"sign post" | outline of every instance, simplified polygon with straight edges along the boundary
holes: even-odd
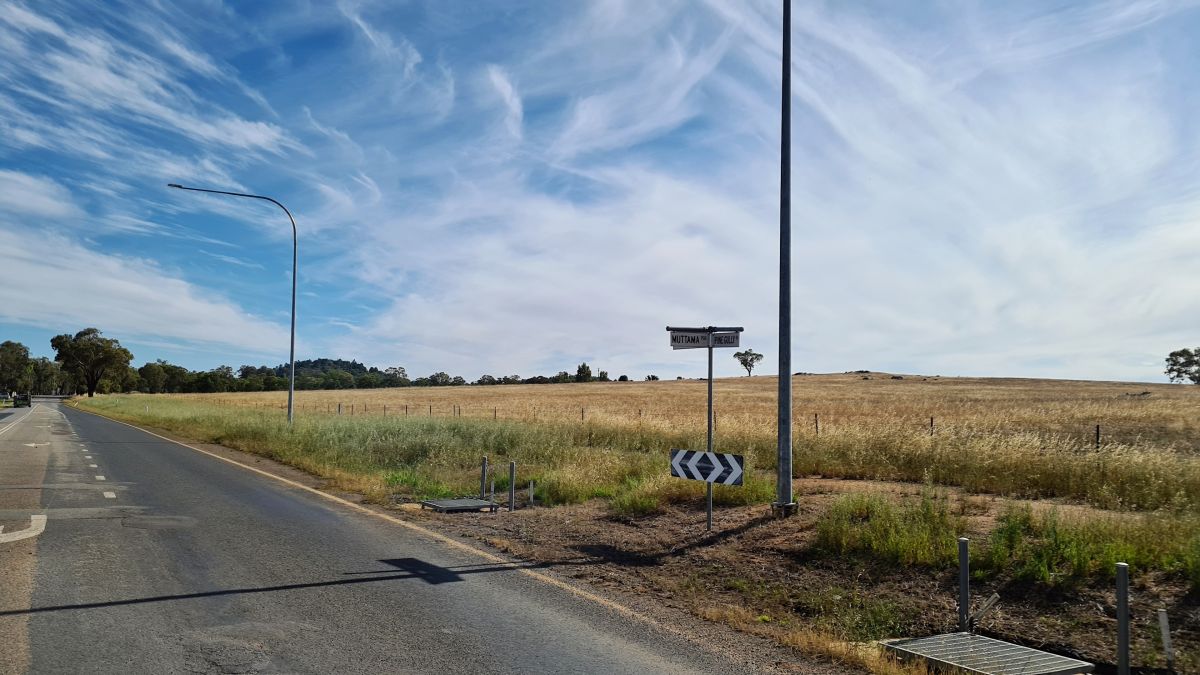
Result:
[[[740,327],[675,327],[667,326],[666,330],[670,332],[670,342],[673,349],[706,348],[708,360],[707,383],[707,450],[705,454],[710,457],[716,457],[714,451],[713,426],[713,349],[729,347],[735,348],[740,346],[740,334],[744,329]],[[712,506],[713,502],[712,479],[706,479],[707,530],[712,531]],[[738,457],[737,484],[741,484],[741,456],[726,455],[729,457]],[[674,462],[672,475],[687,477],[675,472]],[[673,455],[677,452],[687,452],[672,450]]]

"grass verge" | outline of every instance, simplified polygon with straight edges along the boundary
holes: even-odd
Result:
[[[982,579],[1001,577],[1053,587],[1071,586],[1093,579],[1112,579],[1116,562],[1128,562],[1133,572],[1157,572],[1186,579],[1192,590],[1200,590],[1200,522],[1195,515],[1166,513],[1065,516],[1055,509],[1036,512],[1028,505],[1008,505],[999,516],[994,530],[971,544],[971,567],[974,577]],[[952,514],[946,496],[926,488],[918,501],[897,503],[879,494],[861,494],[842,496],[817,522],[816,548],[831,555],[857,554],[895,565],[952,569],[957,562],[956,538],[966,531],[966,518]]]

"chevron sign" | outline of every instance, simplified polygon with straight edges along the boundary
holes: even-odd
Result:
[[[725,485],[743,485],[744,456],[724,453],[713,453],[676,449],[671,449],[671,476]]]

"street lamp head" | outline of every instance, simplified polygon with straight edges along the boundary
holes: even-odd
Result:
[[[182,189],[183,187],[182,185],[174,183],[169,183],[167,186],[170,188],[175,188]]]

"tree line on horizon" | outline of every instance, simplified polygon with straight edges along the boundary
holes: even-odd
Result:
[[[266,366],[243,365],[236,369],[225,365],[206,371],[195,371],[160,359],[135,368],[130,365],[134,356],[115,339],[106,337],[97,328],[87,328],[73,335],[63,334],[50,339],[56,358],[32,358],[26,345],[11,340],[0,343],[0,393],[27,392],[37,395],[115,393],[208,393],[281,391],[288,389],[288,365]],[[564,370],[553,375],[522,378],[518,375],[496,376],[486,374],[471,382],[441,371],[411,380],[402,366],[382,368],[369,367],[354,360],[320,358],[296,361],[296,388],[300,390],[440,386],[480,386],[612,381],[607,371],[600,370],[595,374],[586,362],[579,364],[574,375]],[[1200,348],[1175,350],[1166,357],[1166,374],[1172,382],[1190,382],[1200,386]],[[748,350],[733,355],[749,373],[763,356]],[[652,374],[644,377],[645,381],[658,381],[660,377]],[[620,375],[615,381],[629,382],[627,375]]]
[[[44,357],[32,358],[26,345],[11,340],[0,343],[0,392],[27,392],[37,395],[116,393],[208,393],[282,391],[288,388],[289,364],[233,367],[224,365],[205,371],[196,371],[159,359],[136,368],[132,366],[133,353],[121,346],[117,339],[105,337],[99,329],[88,328],[73,335],[65,334],[52,338],[51,345],[56,354],[54,360]],[[495,376],[486,374],[472,381],[440,371],[424,377],[410,378],[404,367],[369,367],[354,360],[320,358],[297,361],[295,365],[297,390],[338,389],[367,389],[395,387],[537,384],[613,381],[606,370],[593,371],[586,362],[580,364],[573,375],[565,370],[550,376],[539,375],[522,379],[519,375]],[[645,381],[657,381],[657,375],[646,375]],[[615,381],[630,381],[626,375],[620,375]]]

